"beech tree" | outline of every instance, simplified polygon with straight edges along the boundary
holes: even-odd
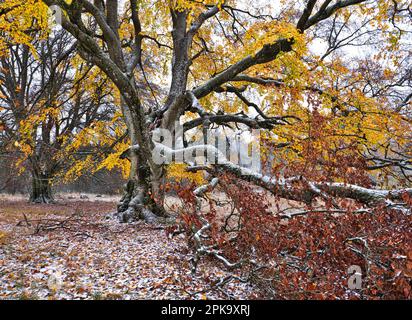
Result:
[[[97,69],[76,57],[76,42],[64,31],[59,31],[44,40],[33,34],[30,44],[11,44],[0,59],[0,108],[1,142],[2,152],[16,152],[20,154],[16,164],[20,170],[28,169],[32,177],[30,201],[38,203],[53,203],[52,186],[59,178],[63,178],[86,157],[83,153],[93,154],[94,150],[90,141],[79,140],[93,125],[95,131],[102,131],[103,127],[97,125],[101,122],[110,123],[116,110],[112,103],[111,88],[106,77],[102,77]],[[103,147],[105,142],[101,141],[99,147]]]
[[[335,153],[351,148],[352,155],[366,161],[365,152],[373,149],[381,156],[385,144],[397,143],[397,148],[388,147],[401,155],[399,159],[386,158],[375,160],[386,167],[394,164],[407,171],[410,154],[405,153],[410,119],[400,111],[404,108],[387,94],[371,94],[373,84],[359,68],[344,59],[342,47],[368,45],[377,39],[381,39],[371,59],[377,63],[385,59],[392,60],[383,73],[388,80],[395,77],[394,67],[407,59],[401,45],[409,31],[402,30],[410,17],[410,9],[406,1],[364,1],[360,0],[295,2],[279,1],[277,10],[252,10],[237,2],[155,1],[151,2],[125,1],[63,1],[45,0],[47,6],[57,5],[63,10],[62,25],[78,42],[78,52],[85,60],[98,66],[113,82],[122,96],[122,108],[131,143],[131,171],[127,192],[120,207],[122,221],[141,216],[149,220],[165,213],[162,207],[161,187],[165,171],[163,166],[155,164],[150,154],[154,146],[151,137],[152,131],[157,128],[172,130],[176,121],[185,121],[185,130],[203,126],[206,122],[216,125],[239,124],[252,128],[261,128],[267,132],[268,141],[282,146],[279,153],[289,163],[289,167],[305,165],[305,144],[312,145],[309,153],[317,156],[316,167],[328,167],[327,162],[336,162],[338,158],[328,160],[323,142]],[[369,205],[388,199],[401,202],[403,193],[411,195],[411,189],[373,189],[341,181],[338,173],[317,181],[315,176],[308,177],[307,186],[299,191],[287,180],[268,178],[258,173],[252,173],[229,162],[223,162],[214,167],[256,184],[282,197],[308,203],[319,197],[350,198]],[[153,97],[148,103],[139,94],[139,79],[157,83],[164,90],[152,90]],[[312,136],[312,126],[318,114],[327,128],[317,138]],[[320,39],[327,40],[327,48],[320,55],[310,48]],[[213,145],[203,145],[195,149],[213,151]],[[410,97],[405,96],[401,103],[409,107]],[[251,101],[252,94],[262,101]],[[198,118],[189,120],[188,113]],[[182,152],[177,150],[167,150],[171,153]],[[377,157],[370,155],[372,162]]]

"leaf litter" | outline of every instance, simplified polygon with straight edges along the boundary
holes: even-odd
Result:
[[[0,299],[198,299],[246,299],[252,296],[253,289],[250,285],[234,279],[220,288],[213,285],[230,275],[215,261],[205,260],[200,263],[196,274],[191,273],[190,253],[183,235],[170,238],[162,227],[150,225],[140,222],[125,224],[106,218],[107,213],[114,205],[109,203],[84,202],[58,207],[37,205],[35,213],[31,212],[34,206],[22,202],[18,205],[3,201],[0,208],[0,232],[6,240],[0,241]],[[53,212],[43,213],[53,207]],[[6,211],[11,206],[13,210]]]

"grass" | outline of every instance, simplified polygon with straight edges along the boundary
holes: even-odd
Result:
[[[99,200],[95,200],[90,196],[88,200],[82,200],[78,199],[74,200],[68,200],[67,198],[63,198],[63,200],[57,200],[56,204],[36,204],[30,203],[25,199],[21,197],[7,197],[3,195],[0,198],[0,243],[2,240],[2,234],[6,232],[1,230],[1,224],[16,224],[24,219],[24,216],[31,220],[36,219],[42,219],[51,216],[68,216],[77,211],[85,213],[108,212],[114,211],[116,207],[116,201]]]

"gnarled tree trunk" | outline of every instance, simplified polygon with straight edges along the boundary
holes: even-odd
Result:
[[[129,222],[135,220],[142,219],[150,223],[158,221],[162,217],[167,215],[163,207],[163,201],[164,197],[161,186],[161,182],[163,178],[163,168],[154,164],[150,155],[151,146],[150,139],[143,140],[141,136],[148,135],[143,128],[142,119],[133,112],[132,108],[128,107],[127,103],[124,100],[122,106],[125,121],[127,125],[130,139],[132,145],[127,152],[127,156],[131,163],[129,179],[125,186],[124,194],[117,207],[117,216],[121,222]]]
[[[163,193],[157,182],[153,184],[154,176],[148,166],[142,164],[138,165],[132,164],[135,159],[141,157],[132,156],[131,174],[125,186],[124,194],[117,207],[117,216],[121,222],[129,222],[135,220],[142,219],[150,223],[157,222],[168,215],[167,214],[163,207]]]

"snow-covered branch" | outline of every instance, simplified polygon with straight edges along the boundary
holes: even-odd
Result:
[[[326,198],[330,196],[336,197],[353,199],[369,206],[379,203],[383,203],[387,200],[394,201],[403,201],[403,195],[406,194],[412,197],[412,188],[390,190],[384,189],[373,189],[351,184],[336,182],[325,182],[307,181],[302,177],[295,177],[287,179],[267,176],[244,167],[235,164],[227,160],[221,151],[211,145],[200,145],[192,146],[187,148],[174,150],[163,145],[156,144],[161,146],[165,157],[171,158],[174,155],[183,158],[184,154],[192,153],[201,154],[205,152],[210,156],[217,158],[216,164],[201,167],[197,169],[208,170],[208,169],[228,172],[243,180],[253,183],[269,191],[274,194],[283,198],[309,203],[319,196]],[[302,185],[307,187],[302,188]]]

